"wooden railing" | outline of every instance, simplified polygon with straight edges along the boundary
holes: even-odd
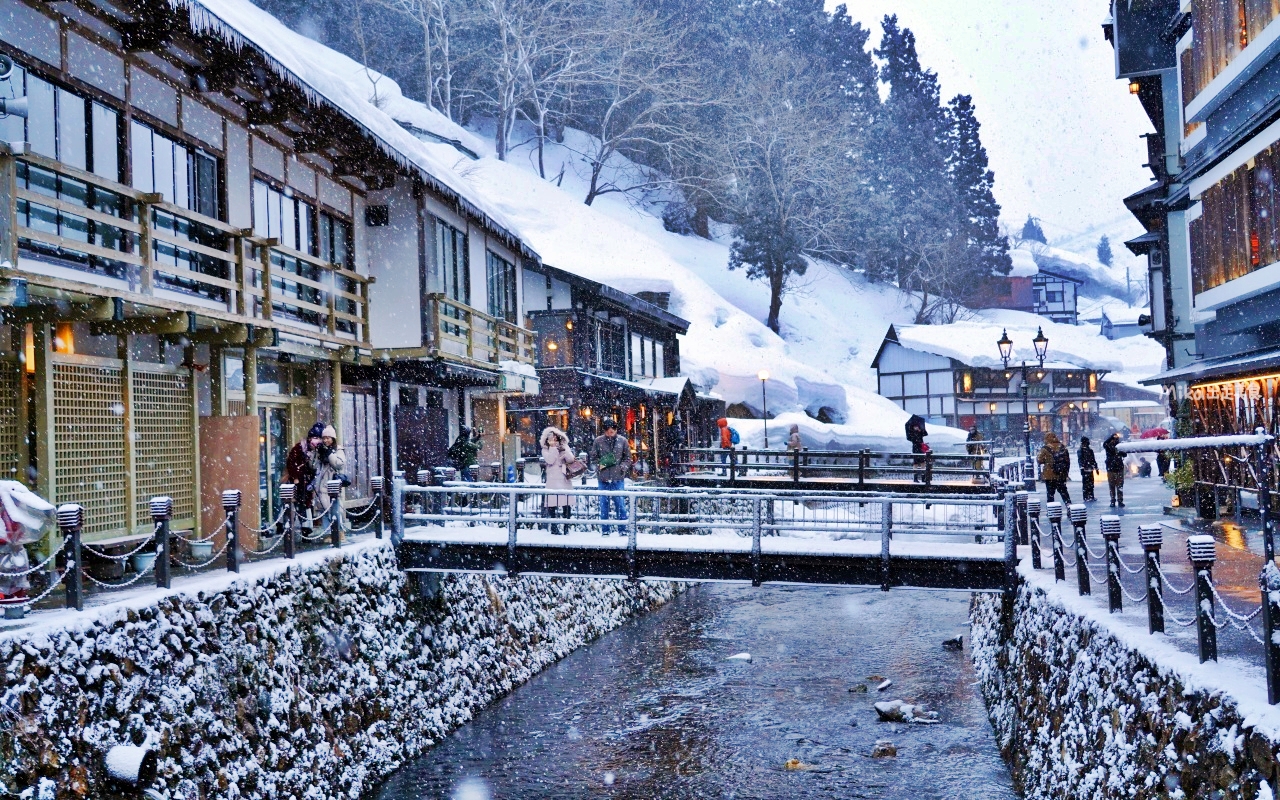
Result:
[[[507,360],[533,364],[535,356],[535,332],[481,312],[441,294],[431,294],[427,296],[429,322],[428,341],[432,355],[443,358],[487,364],[495,364]]]
[[[23,278],[32,285],[193,312],[226,322],[249,322],[306,337],[342,344],[369,345],[369,278],[226,223],[165,201],[160,194],[147,193],[39,155],[0,153],[0,197],[11,196],[0,210],[12,223],[12,236],[0,258],[19,265],[10,275]],[[34,261],[72,270],[55,274],[34,268]],[[24,266],[15,256],[31,261]]]

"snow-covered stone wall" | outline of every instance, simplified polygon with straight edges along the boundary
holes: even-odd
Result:
[[[1188,686],[1173,669],[1162,666],[1087,618],[1068,609],[1041,590],[1024,584],[1018,594],[1011,631],[1002,631],[1000,595],[975,595],[971,611],[973,656],[998,743],[1026,800],[1075,800],[1215,798],[1271,800],[1277,769],[1278,742],[1249,724],[1248,716],[1229,696]]]
[[[110,796],[102,758],[111,744],[153,742],[159,751],[159,796],[167,798],[357,798],[391,771],[470,718],[475,711],[581,645],[671,597],[679,585],[523,577],[448,575],[435,598],[425,600],[397,568],[390,546],[378,545],[252,579],[230,580],[216,591],[166,594],[153,603],[130,606],[82,622],[0,638],[0,796],[45,796],[61,798]]]

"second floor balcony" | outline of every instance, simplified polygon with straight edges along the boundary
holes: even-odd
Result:
[[[115,299],[144,316],[147,309],[187,313],[213,327],[241,322],[331,344],[369,347],[369,277],[205,215],[167,202],[163,198],[32,153],[0,153],[0,207],[10,224],[0,226],[0,240],[4,245],[0,277],[26,282],[30,295],[58,300]]]
[[[426,296],[426,342],[429,355],[447,360],[470,364],[496,366],[505,361],[534,364],[536,335],[534,331],[482,312],[437,292]]]

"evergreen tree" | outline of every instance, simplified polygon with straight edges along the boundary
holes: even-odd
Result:
[[[1099,262],[1109,267],[1113,264],[1114,258],[1108,235],[1103,235],[1100,240],[1097,247],[1097,258]]]
[[[1047,245],[1047,239],[1040,224],[1040,221],[1029,214],[1027,220],[1022,228],[1021,239],[1029,241],[1036,241]]]
[[[958,235],[962,238],[965,251],[961,264],[955,265],[967,278],[962,284],[977,289],[993,275],[1007,275],[1012,265],[1008,255],[1009,245],[1007,238],[998,232],[1000,207],[993,196],[994,174],[988,167],[988,158],[979,134],[980,125],[970,95],[957,95],[948,105],[950,152],[948,158],[948,169],[957,194],[959,225]]]

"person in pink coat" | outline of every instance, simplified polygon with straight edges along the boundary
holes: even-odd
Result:
[[[564,432],[553,426],[548,426],[542,433],[540,439],[544,469],[544,477],[545,487],[550,490],[571,490],[572,486],[568,471],[569,467],[577,460],[569,446],[567,436]],[[544,507],[549,517],[571,518],[573,498],[570,494],[549,494],[544,496]],[[553,525],[550,531],[554,534],[567,534],[567,526]]]

